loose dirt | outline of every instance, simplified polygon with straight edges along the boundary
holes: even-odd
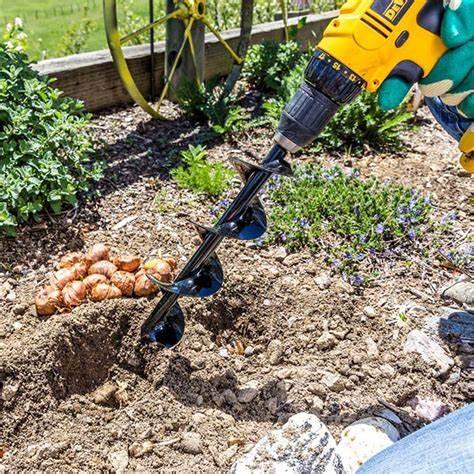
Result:
[[[261,249],[228,240],[218,252],[227,276],[222,292],[207,300],[182,300],[187,320],[186,339],[174,352],[140,344],[139,326],[158,299],[124,300],[85,304],[69,313],[43,319],[36,316],[31,301],[62,253],[68,250],[80,250],[104,241],[117,250],[152,256],[162,251],[180,257],[183,263],[196,247],[196,235],[184,218],[189,215],[202,222],[209,222],[212,203],[179,189],[169,180],[169,169],[176,161],[177,152],[207,133],[182,117],[171,123],[155,123],[137,108],[113,111],[94,119],[94,131],[104,145],[103,155],[110,166],[95,195],[76,209],[21,229],[17,238],[1,240],[0,364],[3,464],[9,472],[40,470],[59,472],[131,470],[140,471],[222,472],[274,426],[300,410],[316,413],[336,436],[349,422],[392,405],[401,414],[405,433],[424,424],[403,406],[414,394],[444,401],[451,411],[469,402],[467,370],[458,371],[461,364],[454,347],[444,346],[455,359],[455,374],[447,380],[438,377],[417,355],[402,353],[407,332],[420,326],[444,304],[438,290],[461,274],[420,253],[380,262],[381,275],[370,288],[354,289],[333,274],[327,289],[316,284],[315,277],[331,272],[322,256],[302,252],[284,258],[281,248],[271,247]],[[358,166],[363,176],[376,175],[431,193],[439,213],[458,212],[453,231],[439,243],[453,249],[467,241],[472,224],[472,179],[460,171],[455,144],[422,109],[419,130],[404,136],[409,150],[401,154],[376,153],[368,149],[363,158],[307,154],[296,157],[294,163],[316,159],[324,165]],[[233,154],[258,159],[271,143],[270,129],[256,129],[208,144],[210,158],[223,159]],[[370,337],[377,346],[377,353],[368,354],[366,340]],[[316,343],[325,330],[333,335],[327,344]],[[247,351],[242,356],[232,351],[239,341]],[[250,402],[240,390],[244,387],[254,389]],[[320,381],[331,379],[330,388]]]

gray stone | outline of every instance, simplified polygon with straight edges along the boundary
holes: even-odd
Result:
[[[276,339],[273,339],[269,344],[267,348],[267,351],[268,359],[271,365],[278,365],[281,360],[284,351],[283,346],[280,340]]]
[[[269,435],[263,438],[255,445],[253,449],[232,465],[230,474],[250,474],[279,473],[291,474],[302,473],[344,473],[341,462],[335,451],[335,442],[325,425],[321,422],[317,416],[306,413],[300,413],[291,417],[281,429],[272,431]]]
[[[237,398],[235,394],[232,390],[228,389],[227,389],[223,391],[223,395],[226,402],[230,405],[235,405],[237,402]]]
[[[467,281],[461,281],[453,284],[447,288],[442,292],[442,297],[447,298],[453,300],[461,305],[465,305],[469,307],[474,307],[474,283]]]
[[[194,455],[202,453],[202,443],[201,434],[194,432],[184,432],[181,437],[180,447],[183,452],[190,454],[194,454]]]
[[[253,401],[258,395],[259,392],[257,388],[253,384],[249,384],[249,385],[244,387],[238,391],[237,396],[238,401],[241,403],[249,403]]]
[[[441,346],[422,331],[414,329],[408,335],[404,348],[404,352],[409,353],[414,352],[419,354],[425,362],[432,366],[436,367],[438,374],[443,375],[447,373],[453,365],[454,363],[453,359],[447,355],[447,354]]]

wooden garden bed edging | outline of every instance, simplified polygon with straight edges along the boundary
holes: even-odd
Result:
[[[128,104],[132,102],[127,92],[123,87],[117,74],[108,49],[93,52],[42,61],[33,66],[41,73],[56,79],[54,84],[68,96],[74,97],[84,101],[87,110],[96,111],[110,107]],[[149,96],[150,78],[150,54],[148,45],[125,47],[126,55],[133,77],[145,96]],[[213,36],[206,34],[205,43],[205,79],[220,75],[229,73],[232,63],[229,56]],[[308,15],[306,25],[298,30],[297,39],[306,48],[307,44],[315,44],[330,21],[338,15],[337,10],[325,13]],[[284,41],[284,30],[282,21],[276,21],[253,26],[251,44],[256,44],[266,40]],[[165,51],[165,41],[156,42],[155,53],[155,84],[161,84],[163,80]],[[232,46],[236,47],[240,31],[236,29],[223,32],[223,36]],[[288,20],[289,26],[298,24],[298,18],[293,18]]]

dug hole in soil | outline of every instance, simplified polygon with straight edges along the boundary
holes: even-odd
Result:
[[[383,263],[377,284],[361,290],[352,288],[333,274],[328,285],[318,285],[314,278],[330,271],[322,256],[304,252],[288,255],[279,247],[256,248],[227,239],[218,251],[227,277],[222,292],[207,300],[182,299],[187,321],[186,339],[174,352],[140,344],[140,325],[159,299],[124,299],[85,304],[68,313],[38,319],[31,303],[61,254],[103,242],[117,251],[149,257],[165,252],[183,260],[196,249],[196,235],[182,220],[187,213],[200,222],[208,222],[210,203],[175,187],[168,174],[173,148],[183,149],[202,132],[181,116],[173,123],[155,123],[137,108],[110,112],[93,120],[96,133],[107,143],[108,173],[99,186],[101,194],[76,209],[19,231],[18,238],[1,241],[2,261],[0,331],[0,359],[3,467],[10,472],[45,470],[59,472],[169,469],[184,472],[222,472],[270,430],[301,410],[317,414],[336,437],[345,425],[388,406],[402,407],[415,395],[442,400],[451,411],[469,402],[468,376],[453,348],[443,344],[455,361],[451,374],[440,378],[418,355],[402,352],[408,331],[419,327],[444,304],[438,290],[460,275],[418,255],[409,266],[403,260]],[[364,176],[377,175],[430,193],[442,212],[457,211],[456,233],[462,241],[473,227],[468,193],[473,181],[458,169],[456,145],[423,110],[420,129],[404,137],[409,149],[402,154],[377,154],[370,151],[359,160],[335,156],[300,155],[293,163],[317,159],[322,165],[356,165]],[[209,158],[224,159],[230,155],[261,157],[271,144],[270,129],[254,129],[208,145]],[[408,431],[421,427],[424,421],[408,414],[404,419]],[[315,343],[325,330],[333,336],[327,344]],[[329,387],[319,382],[329,374],[338,380]],[[411,308],[406,323],[396,317],[406,307]],[[377,352],[367,353],[368,337],[377,345]]]

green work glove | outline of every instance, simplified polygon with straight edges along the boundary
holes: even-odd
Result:
[[[449,0],[445,7],[445,11],[441,27],[441,38],[449,50],[440,59],[430,74],[419,82],[421,92],[428,97],[439,96],[444,103],[450,106],[456,106],[460,114],[470,119],[474,119],[474,0]],[[380,87],[378,99],[380,107],[385,110],[389,110],[401,104],[413,85],[402,78],[394,76],[385,80]]]

